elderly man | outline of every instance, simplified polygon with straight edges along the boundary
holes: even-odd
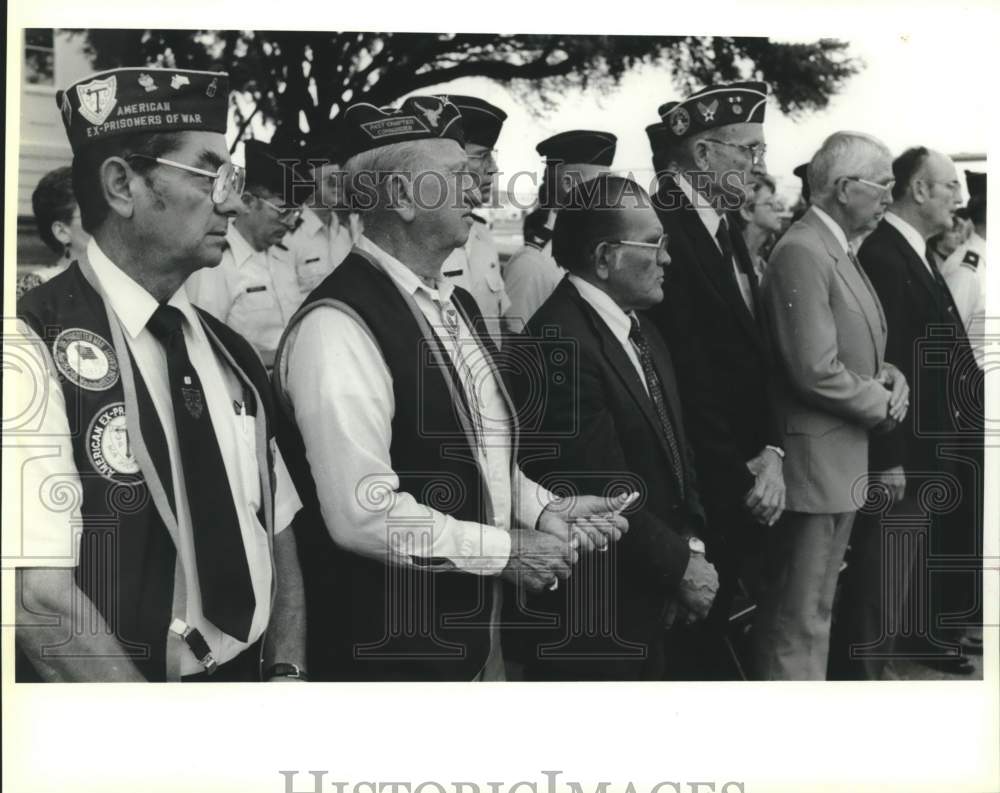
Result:
[[[22,298],[24,368],[10,372],[15,392],[38,388],[32,374],[47,379],[35,426],[21,428],[22,442],[13,449],[23,479],[11,490],[23,519],[17,645],[32,671],[45,680],[121,681],[195,679],[254,680],[264,676],[301,678],[304,670],[304,603],[294,535],[287,529],[300,504],[280,456],[274,450],[270,387],[260,361],[246,340],[189,302],[183,284],[196,269],[218,266],[225,247],[228,221],[239,211],[244,172],[230,162],[225,138],[229,80],[224,73],[125,68],[94,75],[57,94],[73,153],[73,178],[83,226],[93,236],[81,261]],[[40,456],[36,440],[43,435],[50,450]]]
[[[669,240],[671,263],[664,301],[648,310],[650,320],[664,334],[673,355],[708,520],[706,539],[709,556],[719,568],[721,587],[712,616],[692,636],[687,668],[678,669],[679,676],[727,677],[733,674],[723,639],[739,578],[760,544],[761,526],[773,525],[784,507],[783,454],[768,390],[772,369],[771,345],[763,321],[756,278],[742,236],[730,229],[728,213],[743,206],[755,180],[765,171],[763,123],[767,97],[763,82],[706,87],[682,102],[670,102],[658,108],[663,121],[647,128],[660,185],[653,202]]]
[[[234,219],[226,236],[227,247],[219,267],[196,271],[185,285],[191,302],[227,324],[252,343],[269,369],[272,365],[278,342],[285,327],[302,301],[291,254],[281,242],[298,221],[303,210],[286,202],[286,168],[267,144],[252,140],[245,143],[246,187],[243,196],[244,211]]]
[[[891,164],[895,179],[892,209],[862,246],[858,255],[884,306],[888,331],[887,352],[911,382],[915,398],[913,416],[893,432],[872,442],[871,470],[897,490],[909,496],[894,512],[929,518],[928,555],[967,565],[965,569],[931,572],[919,561],[909,588],[917,613],[927,614],[923,596],[930,586],[930,624],[916,626],[925,635],[927,646],[916,648],[934,665],[956,674],[970,674],[974,669],[959,650],[981,652],[981,646],[969,645],[964,635],[967,628],[975,629],[973,615],[979,603],[976,581],[982,555],[982,484],[983,380],[959,312],[944,279],[926,257],[926,239],[951,227],[962,194],[954,163],[946,156],[922,146],[906,150]],[[929,487],[957,488],[955,503],[939,510],[918,495]],[[878,578],[868,581],[869,598],[876,603],[881,589]]]
[[[442,276],[471,294],[476,301],[493,341],[499,345],[501,338],[501,319],[510,305],[500,268],[499,255],[485,218],[473,212],[471,216],[474,221],[467,242],[451,254],[442,266]],[[503,110],[477,97],[449,94],[446,98],[461,111],[468,166],[473,182],[472,198],[477,207],[488,205],[492,195],[494,177],[497,171],[496,152],[495,148],[506,114]]]
[[[345,113],[348,200],[363,206],[364,235],[350,255],[310,296],[289,327],[275,367],[276,387],[290,421],[284,442],[309,513],[306,580],[311,617],[310,657],[314,672],[325,679],[372,680],[489,680],[503,677],[498,631],[500,579],[534,589],[559,584],[581,549],[620,535],[628,521],[611,513],[596,525],[576,519],[622,509],[622,499],[583,497],[565,506],[523,475],[516,464],[517,421],[493,357],[496,352],[471,295],[440,278],[441,263],[469,237],[472,201],[459,186],[468,177],[460,112],[450,101],[417,95],[394,110],[358,103]]]
[[[679,605],[683,622],[705,618],[717,590],[718,579],[700,538],[704,525],[670,354],[654,326],[635,314],[663,300],[664,267],[669,265],[665,235],[645,191],[633,181],[603,174],[570,194],[556,220],[552,243],[555,260],[569,273],[530,321],[524,335],[509,339],[509,358],[527,372],[538,372],[545,386],[539,416],[532,416],[531,388],[539,382],[528,381],[518,400],[525,408],[522,446],[525,471],[542,481],[557,479],[579,488],[609,488],[624,478],[642,497],[629,511],[630,531],[609,553],[586,555],[565,589],[526,600],[532,615],[547,615],[556,628],[523,631],[525,678],[539,680],[618,679],[662,679],[665,671],[665,627]],[[554,443],[556,455],[537,453]]]
[[[858,487],[868,472],[868,433],[874,429],[887,430],[905,415],[908,388],[898,369],[884,362],[886,322],[874,290],[858,264],[849,242],[872,229],[886,211],[892,180],[890,151],[879,141],[861,133],[837,132],[825,141],[808,166],[812,206],[776,244],[762,289],[783,378],[777,405],[786,456],[787,510],[782,520],[767,531],[762,591],[753,631],[756,672],[761,679],[826,679],[833,594],[859,502]]]
[[[506,264],[504,278],[510,301],[505,323],[508,330],[513,333],[519,332],[535,312],[548,297],[565,274],[551,257],[551,244],[546,238],[547,233],[553,228],[559,204],[573,187],[608,171],[613,161],[617,145],[617,136],[606,132],[586,130],[570,130],[547,138],[536,146],[536,152],[546,160],[543,181],[544,190],[539,192],[539,206],[549,213],[541,234],[527,239],[525,246],[518,250]]]
[[[335,138],[340,134],[338,129],[328,138],[311,142],[297,169],[310,188],[298,182],[298,186],[311,190],[311,196],[302,207],[302,220],[298,227],[283,241],[294,259],[296,276],[302,300],[337,266],[343,261],[362,234],[358,214],[349,212],[344,206],[342,165],[344,160],[343,150]]]

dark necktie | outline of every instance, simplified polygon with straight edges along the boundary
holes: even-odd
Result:
[[[719,244],[727,270],[726,277],[732,277],[735,282],[738,292],[751,315],[756,316],[755,307],[753,303],[752,279],[756,279],[752,272],[748,272],[740,258],[736,256],[725,217],[723,215],[720,219],[716,234],[716,239]],[[747,277],[749,294],[744,294],[734,269],[734,265]]]
[[[199,378],[190,360],[182,332],[183,312],[171,306],[160,305],[147,323],[148,328],[164,347],[167,359],[171,398],[176,426],[184,480],[191,516],[193,537],[204,616],[223,632],[242,641],[247,640],[256,604],[240,527],[222,456]]]
[[[654,405],[658,419],[670,453],[671,461],[681,496],[684,496],[684,469],[680,445],[667,409],[661,382],[653,364],[652,358],[647,341],[639,325],[638,319],[634,316],[630,316],[631,326],[629,338],[636,348],[650,397]]]

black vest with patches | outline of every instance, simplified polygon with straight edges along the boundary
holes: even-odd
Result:
[[[279,410],[279,444],[304,506],[304,519],[296,524],[305,581],[309,618],[309,670],[315,680],[471,680],[482,668],[489,653],[489,625],[492,577],[439,569],[442,561],[426,558],[413,548],[414,566],[396,566],[358,555],[334,544],[323,522],[300,432],[285,410]],[[399,492],[408,493],[418,502],[463,521],[488,522],[490,502],[473,447],[462,426],[449,383],[462,400],[465,394],[446,350],[434,339],[426,339],[411,309],[392,279],[355,250],[312,292],[289,325],[288,333],[310,309],[332,299],[350,307],[367,327],[381,351],[391,375],[394,404],[390,449],[391,465],[399,480]],[[496,353],[473,297],[461,289],[454,289],[454,299],[481,344],[492,356]],[[375,506],[380,497],[360,483],[349,483],[351,492]],[[283,400],[280,373],[282,349],[274,367],[279,406]],[[387,540],[393,531],[387,511]]]
[[[80,541],[75,576],[78,587],[95,604],[126,653],[149,681],[166,680],[166,643],[172,615],[176,550],[168,530],[153,501],[144,472],[132,454],[125,424],[125,395],[119,371],[129,365],[134,377],[142,438],[172,505],[173,496],[167,440],[139,369],[132,360],[121,360],[114,349],[108,311],[102,298],[75,262],[64,272],[24,295],[18,305],[18,315],[43,340],[60,376],[75,463],[82,487]],[[266,417],[272,416],[272,395],[265,370],[250,345],[230,328],[199,309],[200,316],[214,333],[261,396]],[[267,459],[273,494],[273,466],[268,442]]]

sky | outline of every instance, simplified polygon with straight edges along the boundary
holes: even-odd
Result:
[[[911,145],[922,144],[949,153],[984,153],[988,148],[990,107],[995,91],[985,92],[978,76],[994,71],[995,42],[988,39],[993,30],[956,30],[946,38],[931,30],[901,36],[867,31],[847,38],[850,54],[864,60],[865,68],[852,78],[824,111],[807,113],[796,120],[783,116],[772,99],[765,121],[768,169],[778,182],[779,193],[790,200],[798,196],[799,182],[790,172],[798,164],[809,159],[826,136],[839,129],[856,129],[879,136],[896,153]],[[669,100],[681,98],[673,87],[668,69],[645,67],[628,74],[618,87],[604,97],[596,91],[571,91],[566,94],[553,114],[537,117],[505,88],[483,78],[465,78],[424,92],[441,90],[477,95],[503,108],[509,114],[497,145],[500,167],[504,172],[539,171],[540,161],[534,150],[535,143],[562,130],[577,128],[601,129],[615,133],[620,138],[614,166],[616,170],[651,170],[649,145],[643,128],[657,120],[656,107]],[[983,169],[982,164],[958,166]]]

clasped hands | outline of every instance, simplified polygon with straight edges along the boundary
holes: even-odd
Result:
[[[874,427],[873,431],[879,434],[892,431],[906,417],[909,406],[909,396],[910,390],[905,377],[901,371],[891,363],[886,363],[874,379],[890,391],[886,418]]]
[[[624,492],[612,497],[576,496],[555,499],[547,505],[538,518],[535,530],[512,530],[509,560],[501,575],[506,579],[533,592],[557,588],[559,579],[567,579],[579,558],[580,551],[605,551],[610,543],[618,541],[628,530],[628,520],[621,513],[639,494]]]

